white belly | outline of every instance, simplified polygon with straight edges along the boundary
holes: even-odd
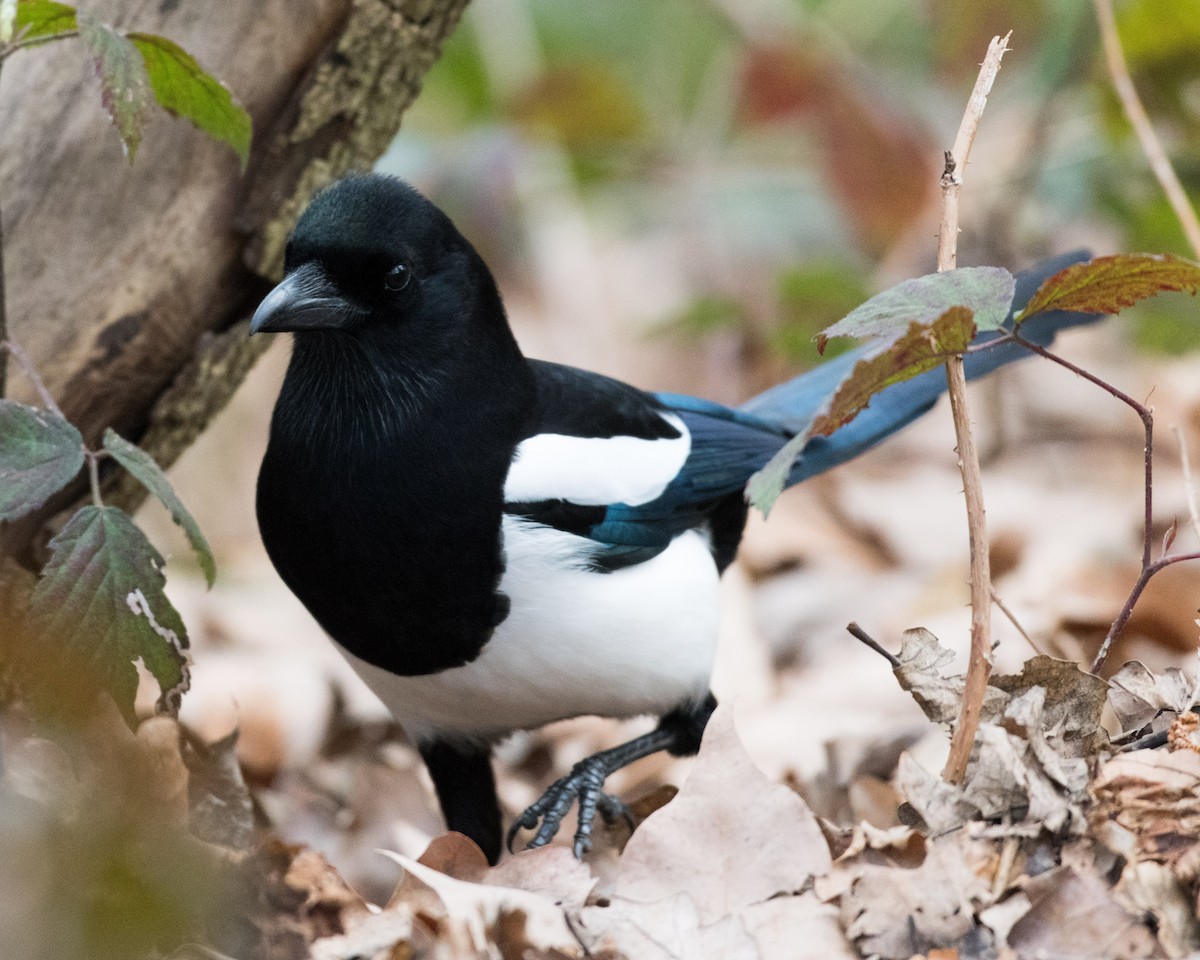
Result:
[[[514,731],[584,714],[621,717],[663,713],[702,698],[708,689],[717,635],[718,576],[705,536],[694,531],[683,534],[654,559],[605,574],[586,570],[579,559],[588,545],[582,538],[520,519],[506,517],[502,526],[507,567],[499,588],[511,599],[511,611],[473,662],[428,676],[399,677],[347,654],[347,659],[416,741],[441,737],[491,741]]]

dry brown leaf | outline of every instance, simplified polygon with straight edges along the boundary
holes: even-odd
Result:
[[[581,955],[580,944],[570,929],[563,910],[545,897],[523,890],[456,880],[416,861],[385,850],[386,854],[434,892],[445,908],[447,926],[455,930],[455,937],[468,943],[477,951],[484,951],[498,926],[512,924],[517,913],[523,917],[522,933],[531,947],[546,950],[559,950],[570,956]],[[508,936],[515,936],[510,926]]]
[[[490,868],[486,857],[476,843],[463,834],[454,831],[450,831],[434,838],[419,858],[418,862],[455,879],[476,883],[481,882]]]
[[[1110,679],[1109,703],[1116,714],[1123,731],[1136,731],[1143,727],[1164,710],[1177,714],[1189,708],[1195,684],[1179,668],[1169,667],[1155,674],[1139,661],[1130,661],[1122,666]]]
[[[481,878],[481,882],[495,886],[512,888],[536,894],[568,910],[581,910],[597,881],[586,864],[577,860],[569,848],[553,845],[519,852],[486,871]]]
[[[959,712],[963,688],[963,679],[961,675],[944,676],[941,669],[955,658],[953,652],[942,646],[931,632],[922,628],[905,631],[898,657],[900,661],[894,672],[902,689],[909,691],[926,716],[934,723],[949,723],[955,720]],[[997,711],[1004,702],[1004,695],[989,686],[986,693],[982,715],[987,718]]]
[[[811,891],[797,896],[777,897],[744,909],[740,917],[757,947],[761,960],[850,960],[857,956],[843,932],[836,908],[820,902]]]
[[[1030,910],[1015,923],[1009,932],[1008,943],[1021,956],[1054,958],[1058,960],[1126,960],[1163,956],[1151,932],[1116,901],[1109,886],[1100,877],[1061,866],[1030,881],[1024,890],[1032,903]]]
[[[681,791],[671,803],[648,818],[633,835],[622,858],[615,892],[622,898],[643,903],[664,900],[684,891],[694,900],[702,923],[711,923],[776,894],[802,890],[814,876],[827,873],[832,859],[817,821],[802,799],[790,789],[770,781],[753,763],[738,739],[730,706],[720,706],[709,721],[697,760]]]
[[[1067,757],[1086,757],[1107,744],[1108,739],[1101,725],[1101,717],[1109,687],[1103,679],[1081,670],[1077,663],[1046,656],[1036,656],[1025,663],[1020,673],[1013,675],[995,675],[989,679],[989,686],[1005,692],[1014,699],[1036,689],[1042,691],[1037,726],[1053,744],[1057,753]]]
[[[1089,766],[1079,752],[1092,747],[1103,733],[1098,724],[1104,684],[1059,661],[1039,656],[1019,676],[998,678],[1016,694],[1004,702],[990,704],[998,713],[979,725],[964,785],[958,788],[930,775],[906,756],[901,758],[898,774],[900,788],[928,830],[936,837],[973,819],[1005,821],[1005,826],[997,829],[1009,835],[1035,836],[1042,831],[1078,833],[1085,828],[1084,807]],[[1048,687],[1033,682],[1036,678],[1048,681]],[[1001,699],[1009,696],[992,687]],[[1082,717],[1070,715],[1077,707]]]
[[[190,810],[189,826],[192,833],[207,842],[240,850],[249,849],[256,826],[252,799],[242,774],[237,752],[238,732],[234,730],[211,744],[185,732],[181,745],[182,757],[188,772],[188,791]]]
[[[891,867],[862,864],[849,890],[841,898],[841,916],[847,934],[863,954],[874,954],[889,960],[903,960],[933,948],[954,947],[975,930],[975,912],[989,897],[989,884],[968,862],[980,857],[994,857],[991,845],[968,840],[961,832],[931,841],[923,865],[909,871]]]
[[[635,960],[759,960],[759,950],[739,917],[725,917],[712,924],[703,924],[695,903],[685,892],[650,903],[640,903],[616,897],[602,905],[588,906],[581,914],[579,924],[591,953],[610,951]]]
[[[405,905],[388,909],[378,914],[371,914],[356,921],[345,933],[324,938],[314,943],[311,950],[311,960],[360,960],[379,957],[402,957],[406,954],[395,948],[399,945],[410,945],[416,938],[428,942],[431,938],[426,929],[415,926],[413,914]],[[451,960],[456,955],[446,953],[447,960]]]
[[[979,817],[979,809],[967,801],[962,789],[943,780],[927,771],[908,754],[904,753],[900,757],[897,773],[897,781],[900,791],[908,799],[900,812],[902,822],[910,826],[919,826],[933,836],[939,836],[960,827],[965,821]]]
[[[1098,827],[1113,823],[1136,839],[1136,858],[1174,863],[1195,846],[1200,835],[1200,755],[1190,751],[1169,751],[1158,749],[1131,752],[1114,757],[1101,766],[1091,787],[1096,802],[1091,817],[1101,838],[1108,842],[1111,832],[1101,832]]]
[[[284,883],[289,887],[304,894],[305,899],[299,909],[299,913],[312,919],[314,923],[328,922],[331,930],[342,930],[352,918],[366,915],[369,911],[365,902],[346,882],[322,854],[313,850],[301,850],[295,855],[284,876]]]
[[[1200,926],[1197,922],[1194,900],[1188,897],[1172,869],[1166,865],[1149,861],[1127,864],[1115,893],[1133,912],[1154,917],[1157,938],[1167,955],[1172,959],[1185,957],[1200,950]]]
[[[343,933],[349,927],[368,915],[367,905],[346,883],[321,854],[270,837],[247,855],[238,855],[233,873],[236,884],[231,893],[228,909],[232,921],[214,945],[234,956],[246,955],[276,960],[306,960],[311,945],[322,938]]]

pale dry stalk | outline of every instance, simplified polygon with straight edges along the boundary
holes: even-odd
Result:
[[[1194,256],[1200,259],[1200,222],[1137,93],[1130,74],[1119,36],[1111,0],[1094,0],[1108,71],[1125,114],[1133,127],[1144,154],[1183,229]]]
[[[968,519],[972,619],[970,657],[965,680],[961,709],[952,733],[950,753],[942,775],[946,781],[957,784],[964,780],[991,669],[991,587],[986,520],[979,459],[966,400],[966,382],[962,356],[947,359],[946,372]],[[1011,33],[993,38],[982,64],[951,151],[947,153],[945,168],[941,181],[943,201],[938,247],[938,272],[953,269],[956,264],[959,194],[966,165],[988,96],[996,78]]]

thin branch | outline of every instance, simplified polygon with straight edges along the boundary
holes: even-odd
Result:
[[[1000,610],[1031,648],[1039,655],[1048,655],[1039,643],[1035,642],[1010,609],[1004,603],[993,588],[991,595],[992,603]]]
[[[963,782],[978,725],[991,665],[990,615],[992,593],[980,465],[966,400],[966,380],[962,357],[946,360],[946,372],[968,519],[972,618],[970,658],[966,675],[961,709],[953,730],[949,755],[942,778],[956,784]],[[984,108],[1012,32],[1004,37],[993,37],[965,111],[952,150],[946,153],[942,179],[943,203],[938,242],[938,272],[955,268],[958,228],[958,202],[962,179]]]
[[[0,49],[0,65],[10,56],[20,50],[43,45],[54,41],[76,37],[80,34],[74,30],[55,34],[40,36],[26,40],[17,39]]]
[[[1124,111],[1134,129],[1146,157],[1184,231],[1194,256],[1200,259],[1200,221],[1152,125],[1134,86],[1121,45],[1111,0],[1094,0],[1107,65],[1115,90]]]
[[[0,342],[0,350],[6,350],[17,363],[36,389],[44,405],[59,416],[65,418],[61,410],[38,373],[36,367],[20,345],[13,340],[5,339]]]
[[[1007,335],[1010,339],[1037,354],[1060,365],[1096,385],[1134,410],[1142,421],[1145,435],[1144,460],[1144,501],[1142,569],[1121,610],[1113,623],[1093,660],[1090,670],[1095,675],[1102,669],[1113,644],[1123,631],[1138,600],[1151,578],[1163,569],[1178,562],[1200,559],[1200,553],[1183,554],[1163,556],[1156,562],[1152,560],[1153,482],[1153,410],[1112,385],[1073,363],[1022,337],[1014,331]],[[1189,508],[1191,508],[1191,489],[1189,481]]]
[[[1133,409],[1142,421],[1144,432],[1144,500],[1142,568],[1150,566],[1152,560],[1153,478],[1153,410],[1102,379],[1079,366],[1024,338],[1014,331],[1008,333],[1008,337],[1025,348],[1067,369],[1092,383]]]
[[[1090,668],[1090,673],[1097,674],[1103,667],[1112,645],[1123,631],[1131,616],[1134,608],[1142,593],[1152,577],[1163,569],[1176,563],[1200,559],[1200,552],[1166,556],[1144,567],[1141,572],[1120,612],[1110,628],[1096,655]]]
[[[849,633],[868,647],[888,660],[893,669],[899,668],[901,661],[870,636],[856,622],[852,622],[845,627]]]
[[[1190,523],[1195,534],[1200,538],[1200,507],[1198,507],[1195,479],[1192,473],[1188,451],[1182,430],[1177,424],[1173,424],[1170,428],[1175,435],[1179,446],[1181,466],[1183,474],[1185,491]]]

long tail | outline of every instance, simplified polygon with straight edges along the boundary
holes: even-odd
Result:
[[[940,367],[879,392],[856,418],[830,436],[813,438],[805,447],[788,476],[788,487],[858,456],[929,410],[946,389],[946,377]],[[738,410],[795,432],[805,429],[813,416],[865,351],[871,348],[867,345],[836,358],[811,371],[768,390],[743,404]],[[1016,276],[1014,311],[1023,307],[1045,279],[1069,265],[1091,258],[1088,251],[1076,251],[1043,261]],[[1050,344],[1059,330],[1096,322],[1102,315],[1053,311],[1033,316],[1020,330],[1025,338],[1043,346]],[[1010,362],[1030,356],[1026,349],[1011,343],[965,356],[964,367],[968,379],[979,378]],[[976,345],[994,339],[1001,334],[990,332],[975,338]],[[1005,325],[1013,320],[1011,311]]]

